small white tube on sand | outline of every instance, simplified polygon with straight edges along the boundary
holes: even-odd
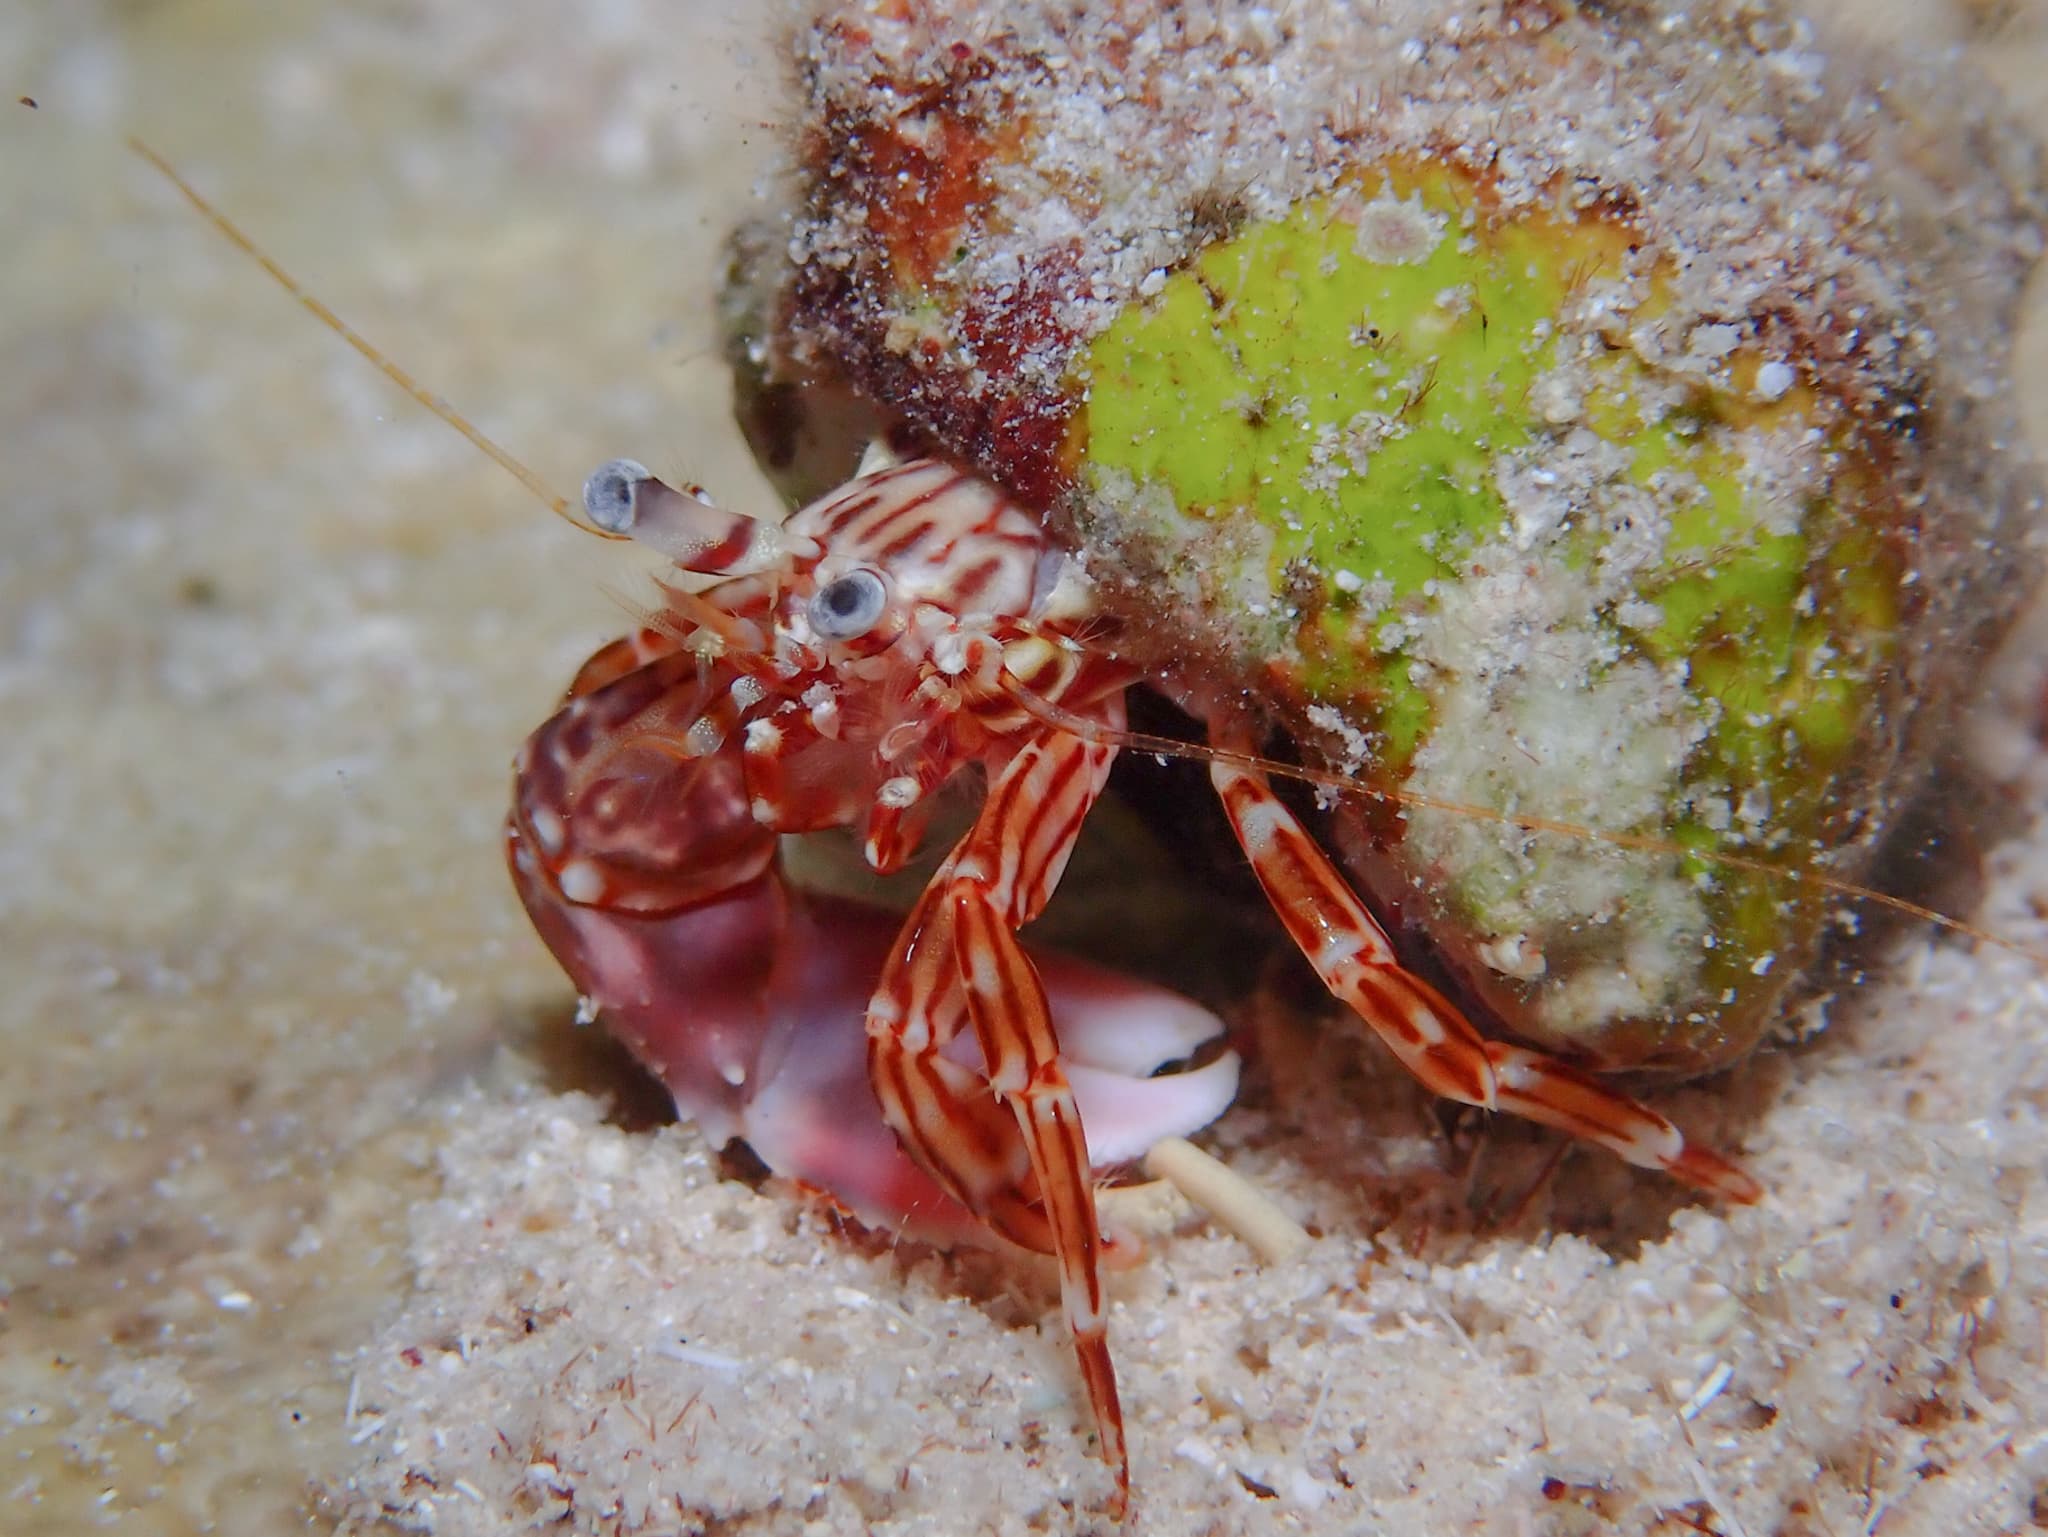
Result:
[[[1183,1138],[1167,1138],[1152,1146],[1142,1165],[1149,1176],[1169,1182],[1184,1196],[1252,1248],[1268,1264],[1282,1264],[1297,1258],[1310,1244],[1310,1236],[1251,1183]]]

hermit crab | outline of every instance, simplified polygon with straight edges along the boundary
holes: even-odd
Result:
[[[1228,1100],[1235,1062],[1202,1047],[1214,1024],[1184,1000],[1131,989],[1127,1030],[1099,1007],[1114,984],[1024,949],[1128,729],[1125,691],[1154,688],[1191,716],[1230,830],[1293,941],[1333,994],[1432,1091],[1549,1124],[1736,1203],[1760,1193],[1748,1175],[1600,1076],[1616,1069],[1698,1074],[1751,1050],[1795,1000],[1838,906],[1921,781],[1957,667],[2011,609],[2027,491],[2004,445],[1999,327],[2037,243],[2029,167],[1984,123],[1951,141],[1895,124],[1883,90],[1846,76],[1803,26],[1762,7],[1025,5],[986,10],[878,0],[820,10],[796,37],[804,118],[791,199],[744,243],[730,302],[744,416],[765,463],[808,491],[853,470],[845,446],[872,432],[894,445],[781,524],[733,513],[620,460],[585,486],[590,520],[655,548],[679,570],[641,633],[599,654],[521,755],[509,843],[516,882],[541,932],[582,990],[697,1118],[888,1224],[988,1231],[1058,1258],[1067,1315],[1120,1505],[1129,1471],[1106,1330],[1093,1176],[1157,1134],[1201,1125]],[[878,873],[911,857],[939,791],[978,770],[987,796],[904,919],[817,909],[778,877],[778,836],[851,827]],[[1281,767],[1326,789],[1329,850],[1269,780]],[[1432,942],[1436,982],[1410,969],[1366,898]]]
[[[743,418],[762,461],[806,502],[786,520],[742,515],[621,459],[589,477],[587,519],[670,562],[640,629],[596,654],[518,755],[507,851],[520,898],[579,991],[702,1126],[891,1229],[952,1242],[991,1234],[1052,1256],[1119,1509],[1130,1477],[1107,1329],[1095,1176],[1225,1109],[1238,1072],[1215,1017],[1187,999],[1025,945],[1122,747],[1201,758],[1231,834],[1300,953],[1353,1017],[1435,1093],[1548,1124],[1733,1203],[1759,1187],[1606,1075],[1707,1072],[1769,1037],[1797,998],[1840,904],[1921,784],[1971,656],[2012,612],[2034,500],[2003,414],[2004,329],[2040,236],[2035,173],[2018,139],[1970,117],[1935,132],[1772,6],[1503,0],[1480,5],[870,4],[820,6],[796,31],[800,146],[781,208],[745,235],[728,300]],[[851,828],[875,872],[905,865],[947,787],[980,776],[986,795],[906,915],[806,893],[783,877],[782,837]],[[1184,744],[1132,730],[1124,701],[1138,687],[1169,698],[1196,726]],[[1314,817],[1273,789],[1282,774],[1325,792]]]
[[[1144,1076],[1203,1044],[1195,1007],[1062,966],[1046,976],[1016,936],[1046,905],[1105,780],[1123,730],[1122,692],[1142,675],[1087,633],[1103,616],[1036,515],[986,483],[929,458],[872,470],[778,526],[718,508],[626,461],[604,466],[586,486],[585,509],[600,528],[637,535],[692,572],[724,579],[700,594],[672,591],[661,623],[598,654],[574,683],[569,703],[521,749],[508,848],[516,883],[543,936],[586,995],[710,1133],[740,1133],[780,1171],[809,1179],[859,1210],[923,1233],[971,1217],[1016,1244],[1053,1255],[1106,1457],[1127,1484],[1124,1434],[1107,1344],[1092,1170],[1220,1111],[1236,1073],[1226,1057],[1186,1075]],[[1752,1180],[1651,1110],[1549,1054],[1481,1037],[1453,1003],[1399,963],[1381,927],[1263,777],[1239,716],[1214,706],[1212,777],[1237,839],[1296,942],[1327,983],[1427,1086],[1450,1098],[1547,1122],[1731,1200],[1754,1199]],[[859,911],[813,916],[775,872],[777,836],[853,825],[876,872],[891,873],[914,851],[929,798],[970,766],[987,771],[987,800],[892,937]],[[1093,1018],[1097,1075],[1130,1065],[1137,1073],[1100,1097],[1110,1141],[1088,1140],[1064,1040]],[[854,1007],[865,1016],[865,1062],[879,1123],[844,1057]]]

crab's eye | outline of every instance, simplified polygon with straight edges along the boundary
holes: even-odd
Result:
[[[812,630],[827,640],[850,640],[865,634],[879,621],[887,604],[888,594],[882,578],[871,570],[855,569],[829,582],[817,591],[810,601],[808,615]]]
[[[625,533],[633,530],[642,488],[652,481],[651,471],[631,459],[614,459],[601,466],[586,479],[583,489],[584,510],[592,522],[607,532]]]

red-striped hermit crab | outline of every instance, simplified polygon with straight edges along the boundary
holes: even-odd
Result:
[[[1123,692],[1142,675],[1114,651],[1115,626],[1039,517],[990,485],[925,458],[873,469],[779,525],[727,511],[620,460],[587,482],[585,511],[603,529],[640,538],[688,572],[721,579],[701,593],[672,590],[656,624],[599,652],[576,679],[568,704],[522,748],[508,845],[514,876],[535,923],[585,995],[713,1136],[743,1134],[767,1162],[890,1224],[957,1237],[965,1220],[1059,1260],[1065,1307],[1097,1425],[1122,1498],[1129,1471],[1105,1322],[1094,1170],[1218,1114],[1235,1078],[1228,1058],[1179,1076],[1146,1076],[1203,1043],[1201,1011],[1066,965],[1047,971],[1017,938],[1049,900],[1125,734]],[[1452,1002],[1399,964],[1380,926],[1266,780],[1245,718],[1226,695],[1182,697],[1209,722],[1211,776],[1238,842],[1294,940],[1325,982],[1428,1088],[1454,1101],[1526,1115],[1735,1202],[1760,1193],[1751,1178],[1646,1107],[1546,1053],[1482,1037]],[[913,853],[934,794],[970,768],[987,773],[987,800],[899,928],[855,910],[813,914],[776,873],[777,836],[853,826],[875,871],[893,872]],[[1092,1076],[1131,1074],[1083,1112],[1071,1052]],[[862,1039],[872,1104],[852,1080]]]
[[[989,1232],[1052,1256],[1119,1507],[1130,1483],[1102,1292],[1095,1174],[1220,1114],[1236,1085],[1216,1020],[1187,1000],[1025,948],[1121,745],[1127,688],[1157,687],[1192,715],[1226,821],[1289,934],[1332,993],[1434,1093],[1541,1121],[1737,1203],[1758,1186],[1595,1070],[1705,1071],[1765,1037],[1928,755],[1915,697],[1942,692],[2018,589],[2001,551],[2027,499],[2001,448],[2002,327],[2033,246],[2035,206],[1983,123],[1961,149],[1895,134],[1768,5],[1315,4],[1286,8],[1008,3],[997,13],[883,0],[826,8],[798,40],[806,93],[802,196],[741,294],[742,359],[771,469],[821,392],[860,402],[901,446],[781,523],[734,514],[621,460],[590,477],[587,516],[675,565],[646,627],[596,654],[521,753],[507,844],[519,894],[570,977],[715,1141],[742,1135],[768,1163],[886,1224],[949,1240]],[[985,774],[981,810],[903,919],[799,892],[778,869],[780,836],[851,827],[877,872],[909,859],[943,786]],[[1334,840],[1359,882],[1431,935],[1457,998],[1408,970],[1348,879],[1269,784],[1272,734],[1287,733],[1326,786],[1367,779],[1390,795],[1338,805]]]
[[[2001,326],[2037,244],[2033,174],[1988,121],[1928,136],[1766,6],[1310,5],[1290,8],[863,2],[822,5],[796,38],[803,112],[795,201],[741,263],[734,348],[763,459],[813,493],[851,465],[800,452],[828,409],[873,421],[911,456],[864,471],[777,526],[728,513],[625,464],[592,478],[586,510],[716,585],[671,593],[649,630],[599,657],[524,758],[511,844],[522,893],[561,960],[691,1109],[728,1128],[753,1114],[773,1139],[878,1141],[877,1112],[912,1165],[807,1155],[807,1177],[894,1221],[928,1208],[927,1180],[975,1222],[1059,1259],[1068,1318],[1120,1502],[1129,1474],[1105,1331],[1092,1174],[1114,1145],[1065,1062],[1066,1028],[1096,984],[1042,973],[1017,936],[1045,905],[1126,730],[1123,691],[1145,682],[1192,714],[1230,828],[1291,937],[1334,995],[1433,1092],[1548,1123],[1736,1202],[1756,1184],[1588,1069],[1699,1072],[1738,1057],[1775,1028],[1853,881],[1926,771],[1935,697],[2013,605],[2016,534],[2034,504],[2003,445]],[[775,1091],[753,1054],[805,1022],[845,1065],[854,1028],[781,1003],[803,929],[773,871],[775,835],[852,826],[876,871],[901,864],[939,787],[979,768],[988,797],[893,938],[864,921],[834,1001],[862,994],[871,1107],[852,1089],[799,1127],[753,1108]],[[1347,878],[1271,788],[1262,750],[1277,728],[1338,783],[1364,776],[1393,794],[1339,807],[1334,840],[1361,884],[1433,939],[1458,1000],[1407,970]],[[1147,1125],[1196,1124],[1215,1107],[1198,1093],[1145,1083]]]

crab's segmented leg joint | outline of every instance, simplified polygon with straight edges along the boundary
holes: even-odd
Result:
[[[1488,1109],[1496,1104],[1496,1087],[1484,1039],[1443,996],[1400,966],[1385,933],[1263,776],[1220,760],[1211,766],[1212,780],[1242,848],[1283,924],[1330,990],[1357,1013],[1422,1083],[1444,1097]],[[1223,742],[1234,752],[1244,752],[1240,743]]]
[[[1498,1108],[1596,1143],[1636,1166],[1666,1170],[1686,1184],[1742,1205],[1761,1199],[1762,1188],[1752,1176],[1711,1150],[1690,1144],[1681,1130],[1668,1119],[1590,1075],[1541,1052],[1503,1042],[1486,1042],[1498,1085]]]
[[[891,874],[902,868],[918,847],[931,814],[930,793],[938,778],[928,763],[914,772],[894,776],[879,785],[871,802],[863,854],[868,866],[879,874]]]
[[[1260,774],[1223,760],[1212,764],[1212,780],[1238,838],[1277,914],[1332,993],[1348,1005],[1427,1088],[1449,1099],[1522,1116],[1607,1148],[1632,1164],[1661,1169],[1693,1187],[1740,1204],[1758,1199],[1762,1188],[1740,1168],[1706,1149],[1692,1146],[1672,1121],[1546,1053],[1483,1038],[1444,995],[1401,967],[1386,936],[1345,880]],[[1251,745],[1232,733],[1218,731],[1216,744],[1240,759]]]
[[[1030,960],[984,888],[965,880],[953,883],[956,951],[972,1020],[988,1066],[990,1086],[1016,1117],[1060,1266],[1063,1301],[1084,1382],[1102,1441],[1102,1457],[1116,1470],[1120,1501],[1128,1495],[1128,1456],[1115,1376],[1107,1341],[1107,1308],[1100,1277],[1103,1248],[1079,1109],[1061,1066],[1045,991]]]
[[[1129,1476],[1124,1426],[1106,1335],[1106,1310],[1100,1277],[1102,1249],[1090,1164],[1078,1106],[1063,1068],[1045,989],[1015,932],[1042,911],[1065,866],[1086,814],[1103,789],[1115,749],[1050,732],[1020,748],[993,783],[979,819],[940,869],[907,922],[869,1010],[870,1068],[885,1117],[912,1158],[1006,1238],[1057,1257],[1066,1315],[1106,1461],[1116,1470],[1116,1509],[1127,1503]],[[966,1090],[943,1069],[942,1049],[971,1024],[987,1074]],[[1105,702],[1104,720],[1121,725],[1120,708]]]

